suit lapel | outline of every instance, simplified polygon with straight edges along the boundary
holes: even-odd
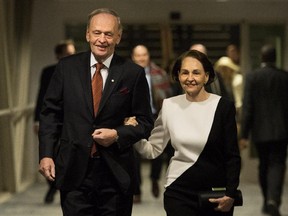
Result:
[[[84,52],[83,58],[80,59],[79,66],[79,75],[80,79],[84,94],[84,96],[88,106],[88,108],[92,116],[94,115],[93,110],[93,106],[92,91],[91,82],[90,63],[90,53],[92,52],[86,52],[85,54]]]
[[[121,78],[123,74],[122,72],[123,68],[121,65],[123,64],[123,59],[120,57],[114,54],[113,58],[111,62],[109,70],[108,75],[103,92],[101,101],[99,106],[99,110],[98,113],[100,113],[108,99],[117,85],[118,85]]]

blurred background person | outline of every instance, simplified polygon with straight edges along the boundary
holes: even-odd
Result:
[[[41,109],[43,102],[44,97],[50,81],[56,67],[56,64],[52,64],[44,68],[41,73],[39,89],[37,97],[36,106],[34,112],[34,130],[37,135],[38,135],[39,127],[39,118]],[[61,41],[57,44],[56,45],[54,49],[54,53],[57,61],[58,61],[62,58],[70,55],[75,54],[76,51],[75,46],[73,40],[65,40]],[[54,200],[54,195],[56,194],[57,190],[55,186],[55,182],[54,182],[47,180],[49,187],[44,199],[44,203],[48,204],[53,202]]]
[[[288,73],[280,69],[275,66],[276,58],[276,51],[274,47],[270,45],[264,45],[261,50],[261,67],[247,74],[246,79],[243,106],[243,115],[241,127],[241,133],[240,148],[245,148],[248,143],[250,133],[251,135],[251,140],[255,146],[259,157],[258,176],[261,189],[264,201],[263,203],[262,212],[270,214],[272,216],[280,216],[279,208],[281,204],[281,200],[285,175],[287,154],[288,132]]]
[[[143,45],[138,45],[133,48],[131,57],[134,62],[144,68],[150,91],[151,107],[154,118],[154,120],[156,119],[160,110],[162,106],[162,103],[165,98],[169,97],[173,94],[168,75],[167,75],[166,71],[157,65],[150,59],[150,55],[149,51],[147,47]],[[168,163],[170,159],[174,152],[171,146],[169,144],[166,149],[162,155],[156,159],[152,160],[150,169],[151,189],[153,196],[157,198],[159,195],[159,184],[158,182],[160,178],[162,169],[162,165],[164,160]],[[140,155],[136,152],[138,160],[137,163],[137,170],[139,183],[135,191],[134,199],[134,203],[141,203],[141,159]]]
[[[235,44],[229,44],[226,48],[226,56],[230,58],[233,62],[235,64],[239,66],[240,64],[240,52],[238,46]]]
[[[240,120],[242,104],[243,96],[243,78],[242,74],[239,73],[239,66],[234,63],[229,57],[225,56],[223,56],[215,63],[214,68],[220,75],[223,81],[225,88],[227,94],[225,96],[229,99],[235,103],[237,123],[239,124]]]
[[[216,94],[222,96],[226,97],[227,95],[227,91],[224,84],[222,79],[221,74],[219,74],[216,70],[215,72],[215,81],[210,84],[205,86],[205,88],[208,92]],[[203,53],[208,57],[207,48],[202,44],[192,44],[190,48],[190,50],[195,50],[199,51]]]
[[[206,56],[207,54],[207,50],[206,46],[205,46],[202,44],[192,44],[190,48],[190,50],[197,50],[205,54]]]

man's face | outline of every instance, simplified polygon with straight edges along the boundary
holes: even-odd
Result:
[[[86,37],[87,42],[89,42],[91,50],[97,60],[98,61],[102,62],[105,60],[114,53],[115,49],[115,46],[120,42],[121,38],[121,31],[119,31],[119,26],[117,20],[117,18],[110,14],[105,13],[101,13],[96,15],[91,19],[89,27],[87,28]]]
[[[139,45],[140,46],[136,46],[133,51],[132,56],[132,60],[137,64],[145,68],[146,67],[149,65],[150,58],[149,53],[146,47]]]
[[[227,48],[226,53],[227,56],[231,58],[234,63],[239,64],[240,56],[239,52],[237,47],[233,45],[229,45]]]
[[[75,46],[73,44],[69,44],[67,47],[65,54],[67,56],[75,54],[76,50],[75,51]]]

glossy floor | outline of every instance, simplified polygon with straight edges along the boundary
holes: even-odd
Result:
[[[13,196],[10,200],[4,203],[0,204],[0,216],[60,216],[62,215],[59,203],[59,195],[57,192],[54,203],[48,205],[43,204],[43,197],[47,189],[47,186],[45,182],[41,182],[34,185],[24,192]],[[257,172],[248,169],[256,169],[254,164],[244,164],[240,187],[243,193],[244,201],[244,207],[236,207],[234,216],[262,216],[261,209],[262,203],[262,199],[256,179]],[[149,176],[149,165],[147,161],[143,164],[142,177],[143,175],[142,194],[142,202],[139,204],[135,204],[133,208],[133,216],[164,216],[166,215],[163,209],[162,202],[162,196],[156,199],[152,196],[151,192]],[[281,209],[282,216],[288,216],[288,193],[287,176],[283,198],[283,202]],[[163,185],[163,180],[159,183]]]

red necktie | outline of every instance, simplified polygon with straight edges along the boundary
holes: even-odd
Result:
[[[98,110],[102,94],[103,84],[102,76],[100,72],[100,70],[104,67],[103,63],[97,63],[96,66],[96,71],[93,76],[92,81],[92,85],[93,103],[94,113],[95,117],[96,117]]]
[[[103,85],[103,81],[102,76],[100,72],[103,67],[104,67],[103,63],[97,63],[96,66],[96,71],[93,76],[92,81],[92,90],[93,100],[94,116],[96,117],[98,110],[102,94]],[[95,154],[97,150],[96,149],[96,143],[94,142],[92,146],[91,153],[92,158]]]

